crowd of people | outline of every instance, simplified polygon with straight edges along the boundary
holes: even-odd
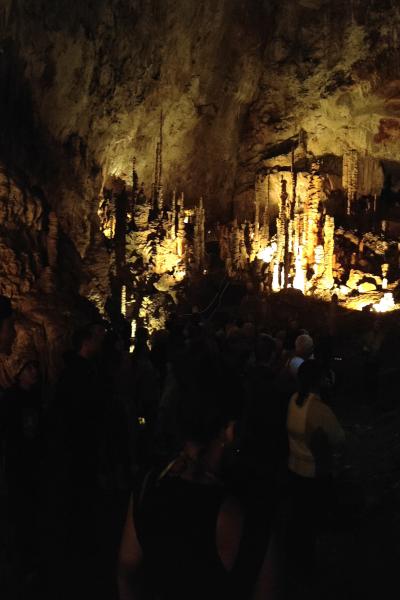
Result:
[[[318,529],[331,507],[334,454],[344,446],[345,435],[329,404],[335,390],[331,335],[316,336],[293,320],[281,331],[265,331],[221,312],[207,322],[199,314],[183,317],[172,314],[164,330],[149,334],[143,326],[137,329],[133,352],[129,352],[129,341],[103,320],[92,321],[75,333],[51,402],[44,409],[42,401],[43,384],[40,363],[31,358],[23,363],[11,388],[0,390],[1,461],[8,503],[8,559],[12,567],[15,597],[134,599],[147,598],[166,600],[217,598],[268,599],[311,597]],[[10,300],[0,297],[0,353],[10,354],[15,334]]]

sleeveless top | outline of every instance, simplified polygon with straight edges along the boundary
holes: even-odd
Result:
[[[134,502],[134,520],[139,542],[143,551],[146,580],[152,586],[156,600],[214,600],[232,597],[231,575],[225,568],[219,557],[216,542],[217,519],[225,496],[223,487],[217,484],[204,484],[186,480],[174,475],[161,476],[150,472],[142,489],[141,497]]]
[[[308,444],[308,440],[306,435],[307,427],[307,418],[310,406],[314,396],[310,393],[304,402],[300,407],[296,402],[298,394],[296,393],[291,398],[288,409],[287,422],[287,426],[289,442],[289,455],[288,464],[289,470],[303,477],[314,478],[316,474],[315,462],[314,457]]]

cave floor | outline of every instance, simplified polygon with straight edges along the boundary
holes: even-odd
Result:
[[[347,448],[337,472],[338,516],[320,534],[318,540],[315,586],[310,596],[329,600],[363,598],[390,597],[392,590],[398,586],[397,572],[400,556],[400,407],[385,411],[357,402],[343,395],[335,400],[335,410],[345,428],[347,436]],[[13,594],[17,587],[2,547],[1,558],[1,598],[43,598],[43,592],[20,596]],[[1,509],[1,527],[4,532],[4,493],[3,489]]]
[[[338,391],[332,402],[334,410],[345,429],[347,441],[344,455],[337,466],[336,480],[337,498],[337,514],[318,536],[317,565],[314,590],[304,596],[308,600],[312,597],[328,600],[352,600],[356,598],[393,598],[392,590],[398,587],[398,565],[400,561],[400,405],[398,401],[398,384],[400,372],[397,368],[397,349],[391,342],[389,350],[391,374],[380,381],[380,393],[370,399],[366,393],[364,379],[365,373],[357,346],[361,335],[356,326],[351,336],[340,336],[336,354],[343,359],[338,364]],[[5,549],[3,534],[0,538],[0,597],[12,600],[16,598],[34,598],[47,599],[42,590],[38,594],[19,596],[15,594],[17,586]],[[6,528],[5,489],[0,480],[0,531],[4,532]],[[397,329],[393,328],[391,335],[397,345]],[[355,315],[352,319],[364,319],[363,315]],[[270,600],[281,600],[281,596],[277,595]],[[103,600],[115,600],[108,597]],[[365,322],[362,327],[365,332]]]
[[[318,573],[316,589],[316,596],[331,600],[342,599],[390,597],[394,590],[399,587],[397,573],[400,556],[400,408],[384,412],[365,405],[351,405],[348,398],[341,398],[336,405],[336,412],[345,428],[347,436],[347,445],[343,463],[337,475],[337,486],[339,513],[337,521],[320,534],[318,544]]]

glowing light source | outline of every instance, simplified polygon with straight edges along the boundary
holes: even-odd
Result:
[[[131,325],[131,340],[133,341],[135,338],[137,326],[136,320],[132,320]],[[129,350],[131,354],[133,352],[135,347],[134,343],[132,343]]]
[[[127,305],[126,286],[124,285],[122,286],[121,295],[121,312],[124,317],[126,317],[127,311]]]
[[[185,278],[186,274],[186,270],[182,267],[180,268],[175,268],[174,273],[174,279],[179,282],[181,281]]]
[[[374,311],[379,312],[387,312],[395,309],[396,305],[394,301],[393,294],[389,292],[388,292],[384,294],[379,303],[374,304],[373,307]]]
[[[259,251],[257,255],[257,258],[265,262],[266,263],[270,263],[273,258],[275,254],[277,249],[277,245],[275,241],[273,243]]]

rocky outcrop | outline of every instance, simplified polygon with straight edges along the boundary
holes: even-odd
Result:
[[[308,186],[309,169],[315,157],[320,159],[320,169],[330,190],[345,187],[351,196],[356,179],[359,190],[378,194],[384,180],[380,163],[391,172],[393,186],[398,187],[400,120],[399,48],[400,6],[391,0],[230,0],[193,2],[186,0],[105,0],[72,3],[68,0],[3,0],[0,7],[0,157],[5,169],[1,185],[8,202],[0,204],[3,233],[0,244],[2,290],[16,298],[34,293],[51,294],[56,271],[60,288],[78,292],[101,308],[110,292],[110,273],[114,268],[112,254],[100,229],[99,201],[105,181],[114,176],[129,182],[133,155],[137,157],[136,167],[150,197],[161,110],[163,114],[163,198],[168,206],[174,189],[182,190],[190,208],[202,197],[209,219],[227,216],[234,197],[240,222],[241,211],[253,220],[255,175],[275,166],[278,170],[267,179],[273,197],[281,178],[280,169],[286,169],[286,179],[290,181],[291,160],[296,165],[298,191]],[[343,156],[355,156],[354,168],[343,171]],[[22,173],[30,186],[16,184],[10,173]],[[239,234],[235,251],[239,258],[243,242]],[[273,199],[267,210],[278,211]]]
[[[79,319],[80,311],[77,307],[73,289],[69,288],[61,275],[63,260],[68,259],[68,252],[60,237],[59,225],[56,215],[50,208],[43,195],[29,187],[26,182],[11,174],[0,164],[0,292],[11,298],[16,314],[16,338],[12,356],[8,358],[0,357],[0,385],[9,385],[27,357],[40,360],[46,380],[53,381],[61,365],[61,353],[68,343],[68,338]]]
[[[94,3],[72,3],[67,0],[8,0],[2,14],[5,59],[19,62],[21,79],[32,95],[33,110],[48,134],[58,142],[83,144],[106,174],[121,176],[129,174],[133,152],[137,157],[137,168],[146,183],[152,181],[155,148],[158,131],[160,110],[164,112],[164,166],[166,190],[183,189],[189,199],[197,200],[201,191],[207,205],[222,206],[232,197],[240,130],[246,110],[256,91],[260,72],[263,38],[268,30],[267,10],[262,0],[243,3],[236,0],[190,2],[186,0],[155,2],[144,0],[100,0]]]
[[[386,0],[286,0],[275,4],[273,15],[273,33],[269,39],[264,54],[262,74],[254,103],[250,108],[240,149],[240,166],[238,170],[236,190],[241,203],[247,203],[246,189],[250,189],[256,171],[267,166],[290,165],[290,150],[295,147],[298,161],[311,157],[340,157],[353,150],[362,156],[368,155],[384,161],[400,161],[399,139],[400,123],[399,47],[400,7],[397,2]],[[340,171],[331,161],[330,173],[340,175]]]

